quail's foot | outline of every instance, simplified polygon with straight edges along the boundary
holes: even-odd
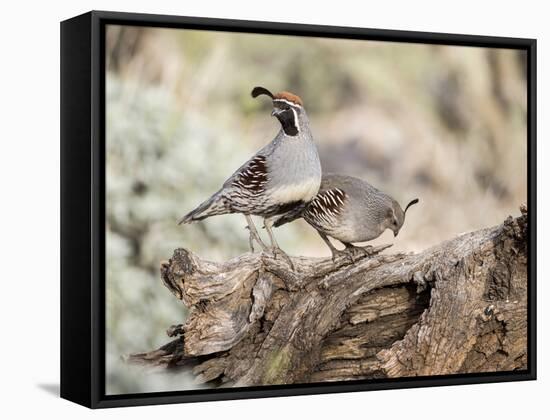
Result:
[[[252,234],[250,232],[249,235],[249,244],[250,252],[253,253],[254,253],[255,249],[254,251],[253,239],[254,239]],[[245,229],[248,229],[248,227],[245,227]]]
[[[358,247],[351,244],[345,244],[345,250],[339,250],[335,248],[331,248],[333,262],[336,262],[337,257],[344,257],[348,259],[351,263],[355,263],[359,259],[362,257],[371,255],[371,250],[374,248],[370,245],[363,247]]]
[[[376,253],[374,250],[374,246],[370,245],[369,245],[362,247],[357,247],[362,250],[362,252],[369,256],[376,254]]]
[[[246,221],[247,221],[247,225],[246,227],[249,231],[249,246],[252,253],[254,252],[254,247],[253,242],[255,241],[259,244],[263,251],[266,251],[268,248],[261,239],[256,228],[254,223],[250,215],[245,215]]]
[[[279,247],[275,238],[272,231],[273,219],[271,218],[265,218],[264,221],[264,226],[269,236],[271,243],[271,250],[276,260],[278,255],[282,257],[288,263],[292,270],[294,270],[294,266],[291,260],[287,254]]]
[[[275,246],[270,249],[273,254],[275,260],[279,256],[283,259],[288,263],[292,270],[295,268],[293,263],[289,256],[280,248],[277,246]]]
[[[333,249],[331,249],[333,263],[336,263],[336,260],[340,257],[344,257],[348,259],[353,263],[354,261],[353,257],[350,254],[347,250],[339,250],[335,248]]]
[[[368,245],[364,247],[361,247],[355,246],[351,244],[346,244],[346,247],[344,251],[349,257],[353,263],[359,259],[359,258],[372,255],[373,246],[372,245]]]
[[[255,252],[254,247],[254,241],[256,241],[263,251],[267,251],[269,249],[262,240],[257,231],[253,231],[248,225],[244,228],[249,230],[249,244],[250,250],[253,254]]]

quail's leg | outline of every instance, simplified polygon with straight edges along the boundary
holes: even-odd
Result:
[[[252,253],[253,252],[254,252],[253,242],[254,240],[259,244],[263,251],[266,251],[268,248],[264,243],[259,235],[251,217],[252,216],[246,215],[245,215],[247,222],[248,226],[247,227],[249,231],[249,245]]]
[[[277,255],[281,255],[289,264],[294,271],[294,266],[290,258],[278,245],[273,234],[272,230],[273,220],[267,217],[264,221],[264,226],[269,236],[271,243],[271,248],[275,258],[277,258]]]
[[[333,245],[325,234],[318,231],[318,233],[330,249],[332,254],[332,258],[333,262],[335,262],[337,257],[342,256],[347,256],[349,259],[349,254],[348,254],[344,251],[339,250]]]

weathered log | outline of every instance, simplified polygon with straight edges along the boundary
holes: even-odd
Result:
[[[522,215],[515,219],[510,217],[498,226],[464,234],[417,254],[380,254],[387,246],[375,248],[372,255],[352,262],[342,256],[334,262],[327,258],[293,258],[294,270],[284,261],[263,253],[248,253],[223,263],[204,261],[188,250],[177,248],[169,261],[161,264],[161,277],[165,285],[190,311],[184,324],[171,327],[167,333],[176,339],[157,350],[130,356],[128,361],[172,370],[192,367],[198,383],[208,382],[215,386],[243,386],[479,372],[521,370],[527,368],[527,209],[522,207]]]

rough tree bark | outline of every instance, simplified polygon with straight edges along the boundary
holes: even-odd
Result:
[[[177,249],[169,261],[161,264],[161,277],[165,285],[190,311],[186,323],[169,327],[168,335],[177,338],[155,351],[131,355],[128,361],[171,370],[191,367],[198,383],[209,383],[215,386],[236,386],[299,383],[374,378],[433,375],[476,372],[521,370],[527,368],[527,209],[522,207],[522,215],[516,219],[509,217],[502,225],[465,234],[417,254],[379,254],[386,246],[378,247],[374,256],[362,258],[352,263],[346,259],[294,258],[295,271],[283,260],[259,253],[245,254],[224,263],[215,263],[202,260],[187,249]]]

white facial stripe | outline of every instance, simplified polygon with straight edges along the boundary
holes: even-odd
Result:
[[[294,123],[296,130],[297,128],[298,134],[300,131],[299,123],[298,119],[298,116],[296,110],[293,108],[291,108],[292,111],[294,115]]]
[[[283,102],[291,106],[292,107],[296,107],[300,109],[302,109],[302,107],[300,105],[293,102],[288,101],[284,99],[275,99],[272,101],[277,102]]]

